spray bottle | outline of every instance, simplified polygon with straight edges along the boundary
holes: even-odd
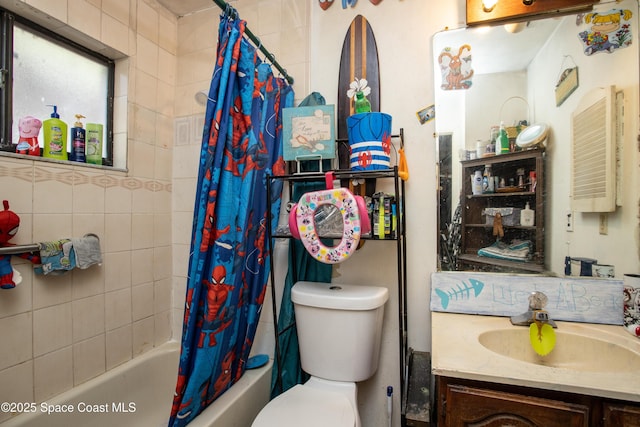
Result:
[[[67,124],[61,120],[59,115],[57,112],[57,105],[47,105],[54,108],[50,118],[43,122],[44,148],[43,157],[61,160],[68,160],[67,149]]]
[[[70,160],[78,162],[86,162],[85,150],[86,142],[86,135],[85,130],[81,121],[80,120],[85,117],[79,114],[75,114],[76,120],[73,128],[71,130],[71,143]]]

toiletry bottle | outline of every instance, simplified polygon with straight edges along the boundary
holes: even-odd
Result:
[[[501,121],[499,130],[498,135],[496,138],[495,152],[497,156],[501,154],[509,153],[509,141],[503,121]]]
[[[71,128],[71,143],[70,160],[78,162],[86,162],[85,150],[86,142],[86,133],[80,120],[85,117],[76,113],[76,121],[73,128]]]
[[[530,210],[530,206],[529,202],[527,202],[525,208],[520,213],[520,225],[525,226],[534,226],[535,220],[535,211],[531,209]]]
[[[36,156],[40,156],[41,152],[38,140],[38,135],[43,123],[38,119],[31,116],[25,116],[27,117],[20,118],[18,123],[19,133],[19,140],[16,146],[16,153]]]
[[[494,193],[495,191],[494,178],[492,174],[492,170],[491,165],[485,165],[485,167],[483,175],[483,184],[482,190],[483,188],[483,193]]]
[[[360,113],[371,112],[371,106],[369,101],[366,97],[362,91],[357,91],[355,97],[355,101],[354,105],[355,113]]]
[[[47,105],[53,107],[53,112],[51,113],[51,117],[43,122],[44,148],[43,157],[61,160],[68,160],[67,149],[67,124],[60,120],[56,105]]]
[[[87,123],[86,126],[86,163],[101,165],[102,163],[102,152],[103,130],[103,124]]]
[[[472,194],[474,195],[478,195],[482,194],[482,183],[483,179],[481,170],[476,170],[473,176],[471,176],[472,188]]]

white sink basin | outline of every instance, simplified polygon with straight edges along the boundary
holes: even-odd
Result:
[[[491,330],[482,333],[477,337],[481,345],[495,353],[524,362],[553,367],[586,372],[615,372],[619,373],[640,370],[640,354],[614,343],[591,337],[563,331],[559,329],[555,331],[556,337],[556,344],[553,350],[547,356],[540,356],[532,348],[529,339],[529,328],[522,326],[513,326],[512,328]]]
[[[556,346],[547,356],[538,356],[530,345],[528,327],[511,325],[508,317],[432,312],[432,373],[438,375],[592,395],[636,402],[640,402],[638,387],[640,383],[640,340],[625,331],[622,326],[557,321]]]

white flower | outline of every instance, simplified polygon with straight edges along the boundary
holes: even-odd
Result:
[[[371,88],[367,86],[368,84],[367,79],[360,79],[356,78],[353,82],[350,83],[350,88],[347,92],[347,96],[350,98],[353,98],[357,92],[362,92],[364,96],[368,96],[371,92]]]

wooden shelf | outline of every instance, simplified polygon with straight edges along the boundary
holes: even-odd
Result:
[[[458,258],[461,269],[501,272],[522,272],[539,273],[544,271],[545,260],[544,253],[544,149],[538,148],[477,159],[461,161],[463,185],[461,203],[462,208],[460,254]],[[483,211],[487,208],[506,208],[510,207],[524,209],[527,202],[535,212],[534,226],[503,225],[504,235],[502,241],[508,244],[513,240],[530,240],[532,245],[530,262],[521,262],[477,256],[478,249],[488,247],[496,241],[493,231],[493,224],[487,224]],[[473,175],[475,171],[484,169],[486,164],[491,166],[493,176],[516,181],[518,169],[524,169],[526,180],[532,170],[536,175],[535,191],[529,191],[526,181],[524,188],[509,187],[515,190],[473,195],[469,177]],[[503,224],[507,222],[503,217]],[[515,224],[519,224],[518,217]]]
[[[531,262],[521,262],[511,261],[479,256],[474,254],[463,254],[458,257],[461,262],[462,262],[480,267],[485,267],[489,268],[493,267],[506,269],[510,271],[519,270],[536,273],[542,273],[544,270],[544,265]]]

